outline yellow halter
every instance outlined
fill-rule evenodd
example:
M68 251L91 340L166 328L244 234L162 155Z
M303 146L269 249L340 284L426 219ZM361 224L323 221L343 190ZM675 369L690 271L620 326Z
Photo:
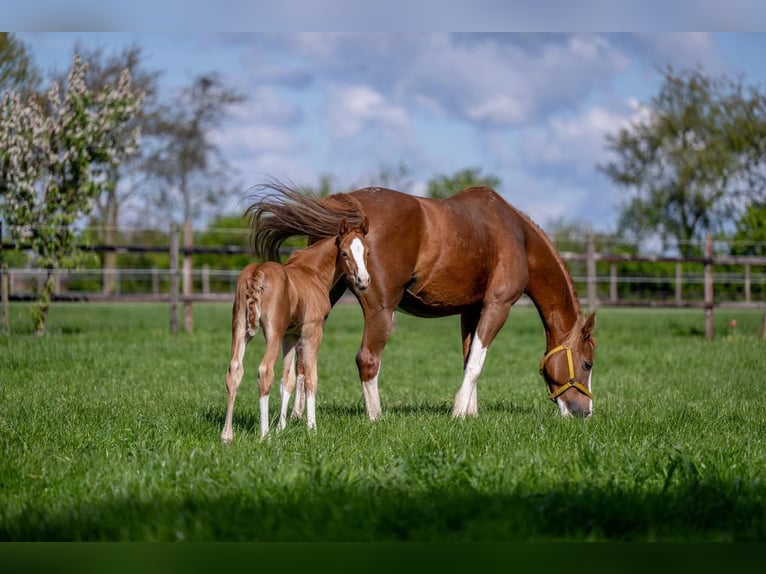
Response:
M592 400L592 394L590 390L576 379L574 371L572 351L570 347L566 345L559 345L544 355L540 362L539 369L540 374L543 375L545 362L553 355L561 351L566 351L569 371L569 377L566 383L554 392L549 392L549 398L554 401L558 397L569 389L574 388L587 396Z

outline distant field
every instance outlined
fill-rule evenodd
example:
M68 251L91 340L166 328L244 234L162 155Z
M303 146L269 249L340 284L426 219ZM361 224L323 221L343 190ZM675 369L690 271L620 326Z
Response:
M448 415L462 376L458 318L433 320L397 315L395 330L384 353L380 383L384 418L373 425L366 419L354 359L361 335L362 315L356 304L338 306L329 317L321 350L317 433L308 433L302 421L262 443L258 438L258 394L255 379L263 343L260 333L247 351L245 379L237 400L233 445L218 444L225 410L224 378L230 345L230 305L194 304L195 333L170 336L165 305L55 304L51 311L48 337L34 337L26 305L11 305L11 336L0 336L0 540L224 541L547 541L570 540L756 541L766 539L766 344L756 338L763 311L716 310L716 340L704 340L702 310L603 310L598 311L594 416L588 420L559 418L535 369L544 350L543 328L533 308L516 308L491 348L479 384L479 418L455 421ZM278 415L279 390L271 395L271 417Z

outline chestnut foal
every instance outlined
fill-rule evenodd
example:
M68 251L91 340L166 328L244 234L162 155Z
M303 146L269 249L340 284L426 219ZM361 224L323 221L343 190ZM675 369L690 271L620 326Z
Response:
M269 428L268 406L269 394L274 378L274 368L281 342L283 354L283 373L280 385L281 395L280 430L286 426L287 405L296 383L295 359L297 354L298 370L303 372L308 429L316 428L317 359L325 320L331 309L330 291L344 275L354 290L365 291L371 282L366 266L368 250L366 238L368 224L366 216L358 227L351 227L345 219L341 223L337 236L323 239L293 253L284 265L271 261L247 266L239 275L232 313L232 339L230 364L226 376L228 403L224 427L220 437L223 442L231 442L233 438L233 409L237 391L244 373L243 359L246 347L260 326L266 342L265 352L259 367L260 415L261 439L267 435ZM300 406L296 403L294 417L302 414L302 394L299 389Z

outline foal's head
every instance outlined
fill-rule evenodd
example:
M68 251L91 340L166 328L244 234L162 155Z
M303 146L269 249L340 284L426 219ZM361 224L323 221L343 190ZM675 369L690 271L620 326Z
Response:
M359 226L351 226L344 217L340 227L336 241L338 248L338 264L348 280L357 290L364 291L369 287L371 279L367 269L367 262L369 250L366 238L368 230L368 219L365 217Z
M562 344L548 350L540 362L540 373L544 378L549 391L549 397L555 402L562 416L573 414L588 417L592 412L592 371L595 347L593 332L595 324L595 315L591 313L587 318L580 318L567 339Z

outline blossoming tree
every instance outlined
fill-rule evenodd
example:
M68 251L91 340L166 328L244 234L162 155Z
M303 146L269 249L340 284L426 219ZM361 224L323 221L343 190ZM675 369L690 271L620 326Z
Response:
M109 168L118 164L136 151L140 134L136 128L130 138L113 137L140 109L145 94L132 85L129 73L125 70L114 85L107 85L97 92L91 91L85 83L88 64L75 55L65 87L53 82L46 95L32 95L24 101L18 92L5 92L0 103L0 210L14 240L32 252L34 264L47 272L32 312L36 333L43 334L54 287L53 269L76 266L81 254L77 247L77 223L91 212L96 198L115 183L108 179Z

